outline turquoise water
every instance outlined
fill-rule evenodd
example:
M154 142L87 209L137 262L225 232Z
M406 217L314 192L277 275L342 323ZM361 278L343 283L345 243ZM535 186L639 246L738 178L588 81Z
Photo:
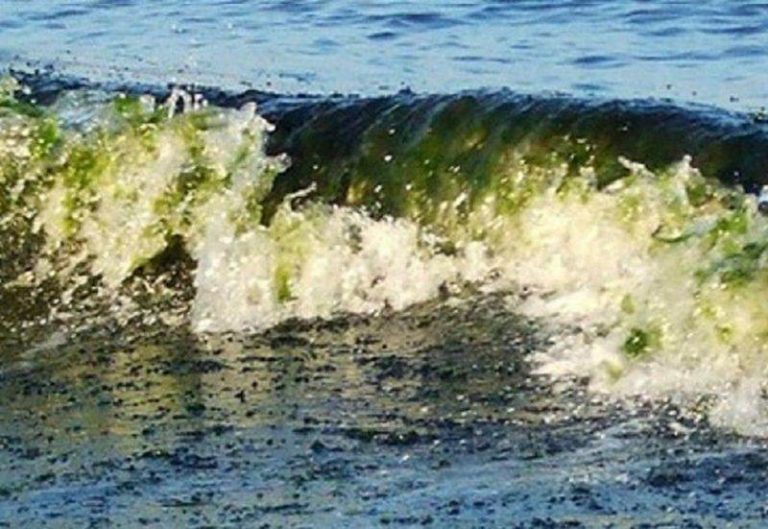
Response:
M10 0L0 3L0 64L52 66L88 77L167 82L174 79L236 88L247 86L284 92L385 94L406 87L419 91L446 93L463 89L508 87L522 92L556 91L610 97L654 97L713 104L741 110L758 110L768 102L768 5L759 2L570 0L566 1L433 1L408 2L385 0L352 2L341 0L272 1L234 0L170 1Z

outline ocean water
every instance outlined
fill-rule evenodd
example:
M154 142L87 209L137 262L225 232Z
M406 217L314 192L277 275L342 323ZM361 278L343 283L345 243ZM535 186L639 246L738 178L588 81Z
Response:
M378 1L350 2L342 0L284 1L175 0L170 2L63 0L9 0L0 4L0 56L6 64L45 66L50 64L92 79L111 77L164 83L173 80L233 88L253 87L281 92L383 94L407 87L416 91L444 93L467 89L508 87L525 92L555 91L602 97L639 98L653 97L707 103L743 110L757 110L765 106L768 82L765 64L768 11L764 3L752 1L654 1L568 0L560 2L537 1Z
M562 527L762 527L768 417L768 135L765 58L767 5L743 2L134 2L6 2L0 5L0 57L6 70L0 85L0 524L52 526L358 526L395 525Z

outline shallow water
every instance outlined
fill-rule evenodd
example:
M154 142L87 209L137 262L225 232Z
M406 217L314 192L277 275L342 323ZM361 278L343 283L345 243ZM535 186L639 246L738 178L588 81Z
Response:
M545 341L537 323L508 311L520 300L510 295L472 296L448 305L430 303L398 314L285 324L259 335L197 336L160 326L130 330L92 329L64 342L3 347L4 366L0 374L0 527L373 527L722 527L737 520L737 527L761 527L764 522L763 485L768 464L762 443L725 436L708 428L701 417L664 404L639 400L618 405L590 397L581 384L556 389L543 378L532 375L529 354Z
M521 1L396 1L290 0L273 2L216 0L155 2L150 8L140 1L43 0L11 1L0 3L0 58L3 63L21 65L27 61L96 79L108 77L164 83L173 79L233 88L253 87L284 92L387 94L405 87L421 92L451 93L463 89L510 87L521 92L559 91L606 97L667 97L745 110L759 110L768 102L768 71L765 58L768 52L768 5L754 1L621 1L617 0Z

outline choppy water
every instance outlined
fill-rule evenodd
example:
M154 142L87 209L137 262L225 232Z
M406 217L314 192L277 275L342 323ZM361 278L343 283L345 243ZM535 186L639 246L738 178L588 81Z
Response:
M768 414L768 219L765 214L768 155L762 31L767 5L718 2L419 3L253 2L148 4L129 2L13 2L0 5L0 55L6 66L54 64L54 71L2 77L0 88L0 526L214 526L397 525L561 527L761 527ZM180 78L208 88L165 88Z
M164 82L173 79L231 87L251 86L283 92L342 93L388 93L407 86L417 91L445 93L465 89L509 87L528 92L547 90L611 97L669 97L749 110L765 107L768 96L768 71L765 58L768 52L768 5L752 1L620 1L616 0L520 1L400 1L288 0L284 1L176 0L165 2L66 0L10 0L0 4L0 55L5 63L49 65L93 78L116 77Z

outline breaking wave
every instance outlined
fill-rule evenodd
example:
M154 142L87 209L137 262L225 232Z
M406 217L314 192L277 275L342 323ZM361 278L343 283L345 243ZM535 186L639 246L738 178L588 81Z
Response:
M510 309L542 318L555 336L552 347L535 355L539 371L557 378L585 378L596 392L692 400L707 408L712 422L750 435L768 433L764 394L768 371L768 221L761 214L757 196L768 168L768 132L751 118L704 108L687 109L656 102L583 102L564 97L531 97L502 92L433 96L399 95L378 99L282 97L251 93L234 96L216 92L195 96L178 89L162 97L84 89L25 93L11 77L0 88L0 249L4 330L12 333L40 321L73 322L94 306L128 322L136 314L194 328L196 332L257 331L292 318L325 318L347 313L382 313L440 297L449 298L484 291L510 291Z

